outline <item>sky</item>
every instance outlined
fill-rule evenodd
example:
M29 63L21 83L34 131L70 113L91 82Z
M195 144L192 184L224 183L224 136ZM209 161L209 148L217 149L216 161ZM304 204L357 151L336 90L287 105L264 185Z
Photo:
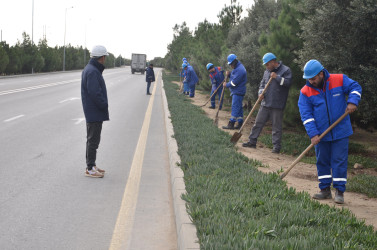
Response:
M105 46L107 50L117 56L121 55L125 58L130 58L132 53L140 53L147 54L147 59L151 60L155 57L164 57L167 52L167 45L173 41L173 27L177 24L181 24L185 21L192 32L198 24L206 19L212 23L218 23L218 15L225 4L230 5L231 0L192 0L188 1L172 0L105 0L34 0L34 16L33 12L33 0L0 0L0 21L1 39L12 46L22 39L22 33L27 32L36 44L45 36L50 47L63 46L65 36L65 44L87 47L90 51L94 45L100 44ZM254 0L239 0L237 1L243 8L243 16L247 15L247 9L252 6Z

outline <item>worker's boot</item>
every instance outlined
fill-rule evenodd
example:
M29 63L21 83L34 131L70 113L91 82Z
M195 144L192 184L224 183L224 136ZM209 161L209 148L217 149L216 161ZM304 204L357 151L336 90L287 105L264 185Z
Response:
M243 120L242 122L238 122L237 126L236 126L233 128L238 130L242 127L243 123Z
M344 197L343 192L339 191L340 190L336 189L335 197L334 199L335 203L342 204L344 203Z
M331 191L330 187L326 187L328 188L321 189L321 191L313 196L314 199L322 200L325 199L331 199L332 197Z
M228 129L233 130L235 129L234 124L235 126L235 122L233 121L229 121L228 125L226 126L221 127L224 129Z

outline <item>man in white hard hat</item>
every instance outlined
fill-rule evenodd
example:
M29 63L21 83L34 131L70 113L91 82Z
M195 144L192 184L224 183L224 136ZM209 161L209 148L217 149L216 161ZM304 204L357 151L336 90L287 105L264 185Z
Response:
M105 68L104 64L106 58L109 54L104 46L98 45L91 50L91 59L82 72L81 90L82 104L86 120L87 130L86 155L86 168L85 175L89 177L100 178L104 177L105 171L99 168L96 164L96 157L97 151L100 141L103 121L109 121L108 103L107 92L105 82L102 73Z

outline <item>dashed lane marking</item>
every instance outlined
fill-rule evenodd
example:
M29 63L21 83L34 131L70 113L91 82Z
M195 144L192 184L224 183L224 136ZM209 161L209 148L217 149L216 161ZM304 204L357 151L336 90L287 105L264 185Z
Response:
M80 79L73 79L75 80L70 80L58 82L46 84L39 85L28 87L16 89L3 91L0 91L0 96L3 95L11 94L16 93L32 90L44 88L54 86L71 83L80 81Z
M24 116L25 115L19 115L14 117L13 117L6 120L3 121L5 122L9 122L20 118Z

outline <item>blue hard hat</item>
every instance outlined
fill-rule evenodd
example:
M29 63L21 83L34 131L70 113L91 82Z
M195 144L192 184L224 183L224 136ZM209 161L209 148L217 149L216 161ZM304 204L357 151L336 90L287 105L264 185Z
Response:
M212 66L213 68L213 64L212 63L208 63L206 66L207 70L209 70Z
M187 63L183 63L182 66L182 68L184 68L188 66Z
M186 61L187 63L187 59L185 58L183 58L182 61L185 62Z
M263 59L263 65L264 65L270 61L277 58L276 57L273 53L268 52L270 53L267 53L264 55L262 61Z
M229 54L227 58L228 64L229 65L238 57L234 54L231 54L230 55Z
M305 79L309 79L314 77L321 72L324 68L320 62L316 60L312 59L307 62L304 67L304 73L303 78Z

